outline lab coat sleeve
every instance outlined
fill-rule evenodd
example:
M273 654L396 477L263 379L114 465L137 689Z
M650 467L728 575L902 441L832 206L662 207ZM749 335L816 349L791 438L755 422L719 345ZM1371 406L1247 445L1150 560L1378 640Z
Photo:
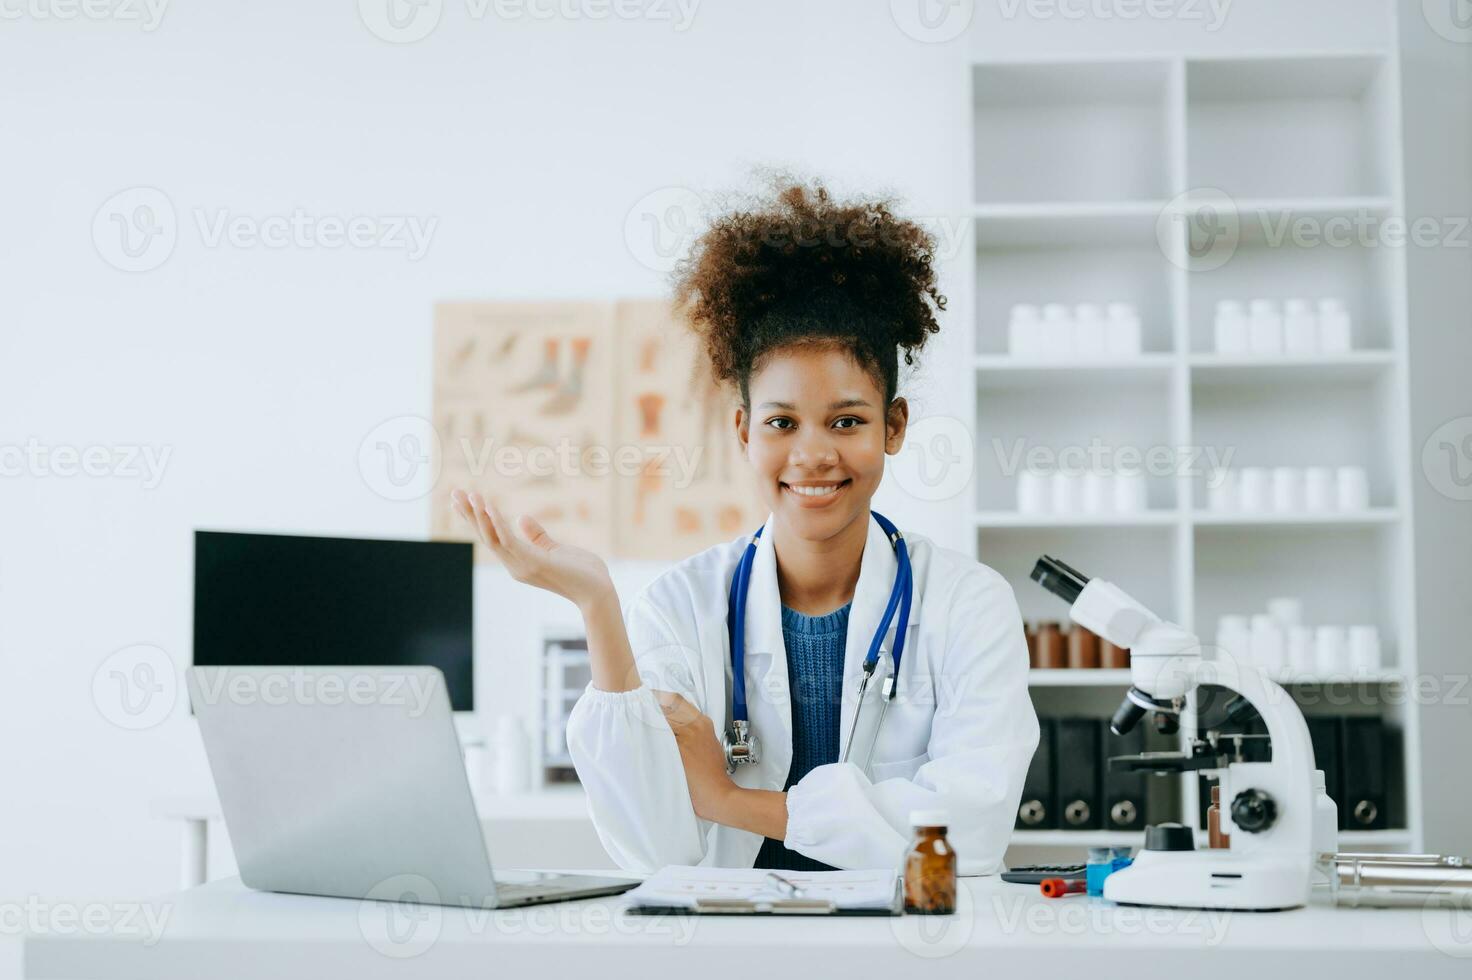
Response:
M642 685L628 692L608 692L589 684L570 712L567 727L569 753L587 796L592 820L607 854L623 869L648 873L669 864L698 864L705 858L710 822L699 820L694 813L678 748L653 690L672 690L699 707L694 668L696 652L681 644L660 610L642 591L625 614L626 627Z
M925 760L910 778L891 778L875 783L854 763L840 763L816 767L788 792L787 847L839 868L893 867L899 862L911 839L910 810L940 808L950 812L948 838L957 853L960 874L991 874L999 870L1012 830L1026 772L1039 740L1039 726L1027 686L1028 657L1020 614L1011 587L990 569L963 577L953 596L943 659L931 669L935 710Z

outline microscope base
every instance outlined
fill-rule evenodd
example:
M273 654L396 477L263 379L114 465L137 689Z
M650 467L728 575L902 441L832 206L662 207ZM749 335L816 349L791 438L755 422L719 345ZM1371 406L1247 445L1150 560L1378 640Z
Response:
M1132 865L1108 876L1104 884L1104 898L1120 904L1185 908L1276 911L1305 906L1310 895L1310 868L1307 861L1298 861L1287 855L1234 855L1225 849L1196 851L1142 852Z

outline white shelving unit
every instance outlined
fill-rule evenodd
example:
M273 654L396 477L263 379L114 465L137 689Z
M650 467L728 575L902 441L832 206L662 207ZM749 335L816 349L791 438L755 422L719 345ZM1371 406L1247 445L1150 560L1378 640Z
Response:
M1403 249L1355 242L1342 246L1295 239L1293 221L1310 218L1310 227L1368 226L1403 213L1398 56L1390 23L1383 50L1169 53L1084 60L1047 56L975 61L969 68L972 159L967 161L977 263L959 304L973 322L970 373L979 449L971 529L977 557L1009 578L1027 620L1066 618L1062 605L1027 578L1037 556L1048 552L1116 582L1161 613L1210 638L1221 613L1259 611L1273 595L1300 596L1310 623L1374 622L1384 639L1384 670L1348 683L1401 735L1392 830L1342 832L1350 847L1422 847L1417 704L1404 687L1416 674L1407 375L1407 307ZM1183 473L1150 478L1147 512L1128 515L1022 515L1015 508L1016 448L1088 446L1094 439L1114 447L1210 447L1232 451L1231 466L1364 465L1370 475L1371 509L1345 514L1223 515L1205 511L1205 477ZM1211 315L1218 298L1342 296L1354 320L1354 349L1348 353L1289 357L1222 356L1213 352ZM1120 301L1135 303L1142 315L1142 354L1061 361L1007 355L1007 314L1014 303ZM1099 714L1128 684L1128 671L1034 671L1030 683L1040 712ZM1227 194L1235 204L1240 234L1230 259L1214 268L1199 262L1199 208ZM1013 843L1030 848L1137 842L1134 835L1097 831L1018 831ZM1197 825L1195 781L1182 779L1181 820ZM1302 691L1343 678L1284 677L1289 690Z

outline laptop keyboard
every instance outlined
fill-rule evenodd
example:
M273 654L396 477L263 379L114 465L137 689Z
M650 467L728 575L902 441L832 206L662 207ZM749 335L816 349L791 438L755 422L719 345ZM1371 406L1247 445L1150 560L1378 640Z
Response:
M559 893L584 887L595 887L607 880L575 875L562 875L534 884L497 880L496 887L498 901L513 900L552 893Z

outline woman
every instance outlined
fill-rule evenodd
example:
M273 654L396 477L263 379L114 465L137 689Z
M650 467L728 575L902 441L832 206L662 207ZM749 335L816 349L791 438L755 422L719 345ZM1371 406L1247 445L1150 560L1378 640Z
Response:
M879 201L837 202L820 186L786 185L775 196L716 219L677 274L676 295L717 376L740 394L731 422L770 514L756 543L746 594L744 669L751 730L760 740L759 758L729 773L721 739L731 717L731 647L727 626L729 591L750 535L699 553L664 573L632 601L626 622L604 562L591 552L555 542L530 516L514 527L489 500L456 490L452 503L519 581L556 592L580 606L587 629L593 679L569 716L568 743L603 845L622 868L645 871L672 864L803 869L894 867L909 844L911 809L945 809L962 873L990 873L999 869L1039 730L1027 689L1027 653L1018 607L1006 580L983 564L915 535L904 537L912 572L913 595L894 700L882 706L899 616L888 627L856 731L852 731L865 659L896 582L900 555L869 509L888 456L900 452L909 413L905 398L896 396L899 350L910 365L946 305L935 284L932 237Z

